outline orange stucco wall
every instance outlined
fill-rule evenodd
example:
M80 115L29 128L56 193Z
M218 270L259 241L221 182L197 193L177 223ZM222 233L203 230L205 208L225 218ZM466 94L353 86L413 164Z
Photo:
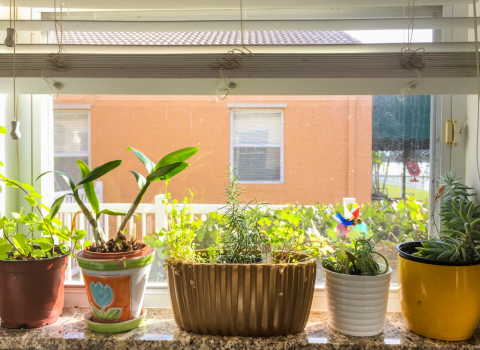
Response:
M298 203L304 204L323 203L341 203L342 197L354 197L361 203L370 202L371 166L372 96L230 96L220 104L211 96L143 96L65 95L56 100L56 104L82 104L91 103L91 162L93 167L115 159L123 159L123 166L104 177L104 203L130 203L139 191L133 176L127 171L134 170L146 175L146 169L131 152L125 150L129 146L140 150L155 162L167 153L183 147L198 146L201 150L190 160L191 166L172 180L169 190L174 198L183 199L190 189L195 192L195 203L222 203L224 199L222 193L225 180L226 168L230 158L230 114L229 103L287 103L284 113L284 184L244 184L245 189L248 193L245 199L253 198L273 204ZM154 196L164 191L164 183L154 183L144 198L145 203L154 203Z

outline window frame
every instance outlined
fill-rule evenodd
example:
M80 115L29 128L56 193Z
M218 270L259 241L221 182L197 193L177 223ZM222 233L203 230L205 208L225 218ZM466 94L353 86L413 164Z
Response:
M241 179L237 182L244 184L271 184L273 185L284 184L284 167L285 169L284 156L285 141L284 132L284 108L272 108L264 107L259 104L258 103L259 107L243 107L238 107L230 108L230 163L233 168L234 164L235 153L234 150L236 146L238 148L242 146L235 145L234 140L234 117L235 111L243 110L269 112L277 112L280 114L281 124L281 133L282 137L280 147L280 181L245 181ZM272 148L274 147L268 146L263 146L261 147ZM266 107L269 104L265 104Z
M247 79L239 78L234 80L240 87L239 91L244 94L248 93L253 95L272 94L280 95L290 91L280 89L282 84L288 84L295 88L295 94L331 94L338 95L345 94L352 95L359 94L372 95L377 94L381 90L385 94L398 94L404 86L409 83L410 79L388 79L380 77L360 79L352 78L342 78L310 79L306 78L274 79L251 78ZM124 93L151 94L169 94L182 93L186 95L204 94L206 86L213 91L218 84L218 79L162 79L162 84L153 84L151 79L97 78L65 78L61 81L67 85L69 94L120 94ZM431 180L434 189L439 180L438 175L450 170L455 171L459 169L465 171L466 153L461 157L454 158L452 163L452 155L442 143L442 128L447 114L456 115L464 112L465 107L455 103L457 97L463 100L463 96L455 96L447 95L437 100L436 137L431 138L440 154L436 154L435 161L436 167ZM426 79L416 88L415 93L428 95L449 94L470 94L476 89L476 80L458 78ZM170 307L168 292L166 283L147 285L144 306L149 307ZM65 306L88 306L85 289L82 282L65 285ZM23 94L45 93L39 78L17 78ZM324 286L316 286L312 310L326 310L326 302ZM390 295L388 307L388 311L399 311L398 292L398 287L394 286L390 288ZM438 41L460 41L457 34L468 30L458 29L452 31L451 40L439 34ZM24 152L20 166L28 168L31 159ZM33 128L32 133L36 139L41 132L40 128ZM41 149L31 146L30 155L39 153ZM444 6L444 9L468 7L468 5ZM25 113L39 113L32 108ZM31 118L32 123L38 123L39 118ZM10 98L6 104L11 111ZM125 88L118 88L121 84L125 84ZM460 142L464 141L465 136L461 136ZM5 123L6 118L2 116Z

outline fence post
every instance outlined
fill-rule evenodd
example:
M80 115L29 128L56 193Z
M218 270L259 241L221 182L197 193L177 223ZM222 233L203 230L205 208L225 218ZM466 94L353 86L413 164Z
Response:
M356 199L354 198L343 198L344 214L344 215L348 220L348 216L350 216L349 212L347 208L348 204L354 204L356 203Z
M165 199L165 194L160 194L156 196L155 197L155 207L154 211L155 213L155 231L157 232L159 231L163 228L167 228L167 220L165 208L166 207L164 203L163 202Z

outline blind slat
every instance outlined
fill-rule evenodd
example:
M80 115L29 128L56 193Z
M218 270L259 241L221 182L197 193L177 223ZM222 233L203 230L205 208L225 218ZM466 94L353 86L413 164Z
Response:
M108 21L68 20L57 21L71 32L194 32L211 32L238 31L240 27L240 21L233 20L189 21ZM339 31L362 30L402 30L408 27L410 19L406 18L358 19L350 19L294 20L243 20L244 31ZM473 19L469 17L443 17L439 18L415 18L415 29L469 29L473 27ZM51 20L16 20L16 31L52 31L55 27L55 22ZM9 27L9 20L0 20L0 27ZM68 32L65 32L63 41L68 44Z
M166 10L177 9L218 9L239 8L240 0L184 0L180 1L176 0L162 0L160 4L158 0L137 0L133 2L130 0L68 0L68 7L71 9L160 9ZM365 7L388 6L405 6L405 0L324 0L320 1L304 0L243 0L243 8L299 8L340 7ZM416 6L449 5L458 4L471 4L470 0L415 0ZM27 7L35 7L52 8L52 0L22 0L18 2L18 6ZM0 0L0 6L9 6L9 0Z

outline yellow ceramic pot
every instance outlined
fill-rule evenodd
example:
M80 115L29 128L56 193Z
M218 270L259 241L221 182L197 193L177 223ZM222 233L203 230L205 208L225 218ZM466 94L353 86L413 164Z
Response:
M398 245L397 249L399 253L398 264L398 272L399 294L401 309L407 325L412 331L423 336L440 340L455 341L465 340L472 337L480 321L480 262L473 265L467 265L459 263L450 263L416 257L410 254L416 251L415 247L421 246L421 242L406 242Z

